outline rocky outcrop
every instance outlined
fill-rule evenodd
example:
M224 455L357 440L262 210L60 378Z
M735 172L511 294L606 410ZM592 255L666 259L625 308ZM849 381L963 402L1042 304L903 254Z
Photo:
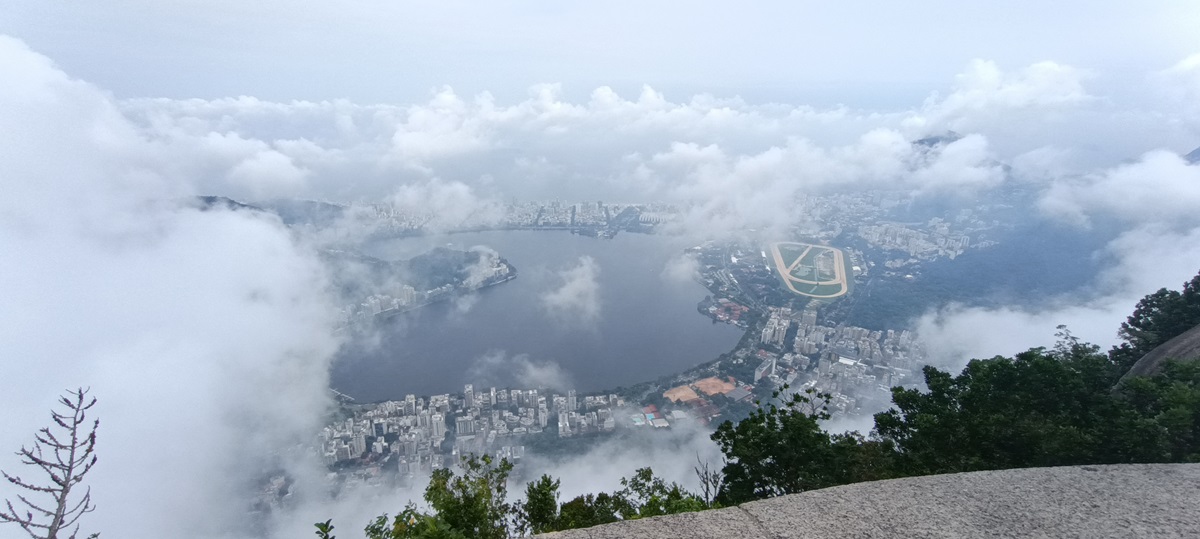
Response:
M770 538L854 538L1067 537L1090 538L1166 537L1200 537L1200 464L1162 464L1062 467L977 472L919 477L848 485L748 503L738 507L625 522L546 535L556 539L659 538L712 538L731 539Z
M1122 378L1122 380L1136 376L1150 376L1158 372L1167 359L1190 360L1200 359L1200 326L1196 326L1157 347L1137 361Z

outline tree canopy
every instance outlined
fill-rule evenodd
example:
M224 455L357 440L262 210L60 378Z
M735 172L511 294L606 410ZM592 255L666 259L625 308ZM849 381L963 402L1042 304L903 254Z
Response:
M1136 306L1134 311L1121 326L1118 333L1123 342L1111 349L1109 355L1112 360L1122 371L1126 371L1143 356L1158 346L1200 324L1200 273L1184 284L1181 291L1169 290L1164 288L1144 297Z

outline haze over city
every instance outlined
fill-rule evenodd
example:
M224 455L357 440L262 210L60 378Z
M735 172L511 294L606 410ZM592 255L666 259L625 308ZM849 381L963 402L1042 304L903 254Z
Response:
M100 462L87 478L97 507L85 526L115 537L297 537L330 517L356 531L372 518L420 499L423 481L392 489L349 488L329 497L330 474L366 453L413 456L398 468L419 477L442 462L430 417L454 424L454 452L493 447L525 452L522 467L562 477L564 498L614 487L640 466L691 487L697 458L720 462L711 427L765 390L804 383L836 393L833 428L870 429L871 414L887 407L886 384L919 385L922 364L958 370L968 361L1052 344L1057 325L1107 350L1139 299L1161 288L1177 289L1200 269L1200 8L1193 2L921 3L846 5L788 1L736 6L712 2L508 3L56 2L15 0L0 7L0 354L0 468L10 471L64 388L86 386L98 399ZM575 453L540 455L513 435L599 439ZM371 448L359 429L422 429L412 447ZM289 500L263 511L263 484L287 476ZM362 412L347 424L331 409L404 401L407 394L423 399ZM515 411L503 416L495 388ZM630 428L626 442L601 437ZM647 411L666 402L681 414Z

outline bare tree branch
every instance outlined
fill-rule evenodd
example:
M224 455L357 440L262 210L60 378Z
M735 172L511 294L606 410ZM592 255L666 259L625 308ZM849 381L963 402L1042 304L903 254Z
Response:
M51 411L51 419L58 428L57 432L46 426L35 433L33 447L22 447L17 453L23 464L38 467L47 477L45 483L30 482L5 471L0 471L4 479L23 489L48 499L48 502L32 501L24 495L17 495L18 504L5 499L5 509L0 509L0 523L16 523L33 539L75 539L79 529L77 522L85 514L95 509L91 502L90 486L77 501L71 502L72 488L80 483L96 463L95 448L99 420L88 422L87 411L95 405L96 399L87 397L89 389L78 388L60 397L58 402L66 409Z

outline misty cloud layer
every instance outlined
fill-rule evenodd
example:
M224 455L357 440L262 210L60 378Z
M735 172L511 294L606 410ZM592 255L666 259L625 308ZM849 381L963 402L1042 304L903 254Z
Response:
M568 373L553 361L536 361L525 354L510 355L501 350L494 350L476 359L466 373L466 379L479 387L545 388L560 391L566 391L575 387Z
M1152 150L1134 161L1074 177L1064 177L1051 182L1041 195L1038 210L1048 218L1086 229L1096 220L1118 220L1124 230L1109 241L1105 249L1092 255L1110 262L1092 283L1084 283L1083 292L1059 298L1051 298L1048 305L1036 310L1020 305L985 309L948 305L917 320L918 331L930 345L930 351L946 365L959 366L968 358L1015 353L1031 347L1052 344L1055 326L1065 323L1078 338L1107 347L1116 343L1118 326L1131 314L1138 300L1160 288L1178 289L1200 270L1200 215L1194 209L1200 201L1200 166L1186 164L1177 153Z
M863 189L899 189L922 197L970 200L997 188L1016 187L1036 193L1031 216L1087 232L1118 225L1096 257L1108 266L1076 293L1035 306L944 305L912 322L944 365L1050 343L1056 324L1067 324L1079 337L1107 346L1139 297L1162 287L1176 288L1200 268L1200 167L1179 157L1200 144L1200 55L1154 47L1139 71L1093 62L956 58L953 67L961 72L921 92L921 99L887 109L763 102L698 84L687 92L668 92L643 84L656 70L641 62L643 81L535 84L541 75L525 72L523 97L510 90L439 86L421 98L392 103L241 97L190 99L118 92L75 78L18 39L0 35L0 280L0 356L6 358L0 382L0 469L21 469L11 451L29 442L61 390L89 385L100 400L100 463L89 479L99 508L85 526L113 537L294 537L311 533L310 522L336 517L348 530L360 528L367 516L400 509L412 492L362 492L335 504L322 491L323 468L301 450L326 418L329 366L342 340L335 330L336 284L316 249L366 236L373 218L361 203L327 236L299 234L264 212L201 209L190 201L194 195L223 195L249 202L291 197L381 204L385 210L421 214L431 230L450 230L469 219L488 221L511 199L669 201L685 211L673 231L706 240L751 228L781 234L807 218L793 210L797 196ZM681 430L641 444L606 444L575 460L531 465L563 477L564 495L614 488L619 477L647 464L674 481L689 481L695 454L716 463L717 452L702 430ZM551 319L588 324L603 313L596 261L584 256L550 277L540 301ZM298 480L296 509L272 516L269 529L252 528L247 514L255 476L283 468ZM499 351L479 359L471 374L557 387L571 382L557 365ZM667 282L691 279L696 260L679 257L662 272ZM962 136L933 148L913 143L951 130ZM30 25L40 44L58 30ZM107 21L98 4L78 8ZM340 13L383 33L369 18ZM238 6L262 16L270 6ZM716 28L722 18L709 13L703 19ZM282 8L286 25L301 16ZM72 48L73 68L87 64Z
M581 256L575 265L556 273L557 282L539 298L548 315L555 323L570 327L588 326L597 321L602 309L599 278L600 268L597 262L590 256Z
M398 211L426 216L430 230L446 230L466 222L495 222L503 202L513 199L618 200L659 201L684 205L687 211L676 229L701 237L725 234L732 228L747 227L780 232L803 217L792 211L795 196L861 189L902 189L927 198L951 197L965 200L1011 181L1047 191L1047 199L1059 199L1076 179L1098 175L1146 152L1186 153L1200 141L1196 116L1180 122L1175 111L1188 108L1195 83L1188 61L1144 76L1162 82L1127 106L1088 87L1099 75L1092 70L1046 61L1023 67L975 59L966 63L947 94L934 94L914 108L887 112L781 104L760 104L703 94L679 101L647 86L635 95L622 95L608 87L597 88L583 101L568 100L559 84L531 86L527 99L506 103L487 93L467 97L446 86L434 92L426 102L410 105L363 105L345 101L271 103L248 97L210 100L131 99L118 104L143 132L172 152L171 167L203 178L202 190L250 200L285 195L329 200L383 202ZM911 143L916 139L957 132L963 137L931 150Z
M1 292L8 306L0 318L0 341L5 359L1 404L6 428L0 436L0 468L21 470L10 450L30 443L34 431L48 422L48 411L60 391L88 385L98 399L100 463L88 477L99 509L85 520L88 528L123 537L214 537L245 533L253 479L263 471L292 465L285 451L309 440L328 406L328 364L337 346L324 269L312 252L299 245L276 218L253 212L199 209L182 198L196 191L191 179L160 168L162 147L143 138L101 90L68 77L15 40L1 38L0 72L20 74L13 84L0 85L0 149L0 176L6 195L0 201Z

